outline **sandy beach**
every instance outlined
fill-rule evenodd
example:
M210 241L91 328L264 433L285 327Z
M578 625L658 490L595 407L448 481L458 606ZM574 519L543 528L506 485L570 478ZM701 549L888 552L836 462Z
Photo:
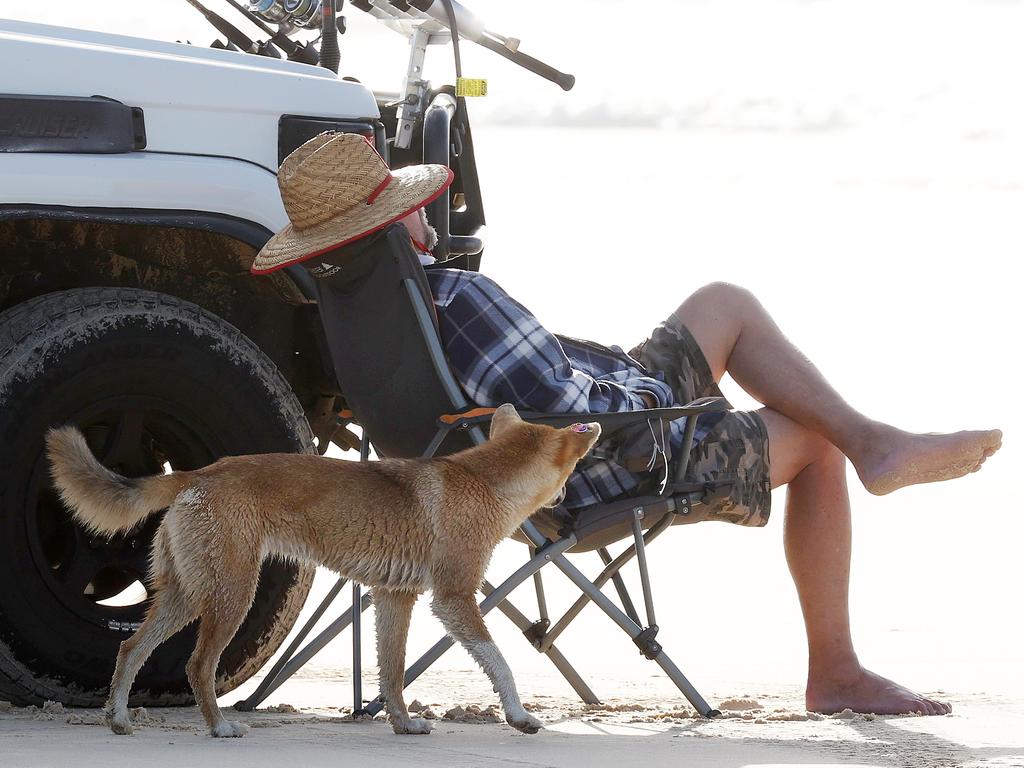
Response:
M733 768L797 765L890 766L902 768L951 768L955 766L1024 766L1024 700L992 695L934 692L954 703L954 714L943 717L888 717L843 713L827 717L803 711L799 689L717 691L710 698L724 711L720 719L702 720L657 677L637 681L619 696L607 697L603 704L589 707L560 695L528 694L546 682L528 675L521 683L527 707L547 725L537 736L524 736L503 723L495 697L475 670L428 673L409 690L425 715L435 717L434 730L428 737L395 736L383 718L352 721L349 707L298 705L304 701L342 701L349 697L348 679L303 677L282 688L282 700L252 713L229 713L252 728L243 739L216 740L208 737L195 708L135 710L136 732L132 737L113 736L97 710L66 709L59 704L38 708L0 708L0 739L4 765L13 768L46 768L50 766L182 766L212 768L225 765L272 766L333 766L363 762L394 766L548 766L694 765ZM375 690L372 676L367 676L367 691ZM224 706L237 699L237 693L224 698Z

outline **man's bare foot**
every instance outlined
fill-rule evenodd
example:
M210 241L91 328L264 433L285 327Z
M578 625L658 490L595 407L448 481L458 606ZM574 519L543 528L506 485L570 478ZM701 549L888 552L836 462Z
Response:
M806 691L806 706L808 711L826 714L833 714L848 709L859 713L945 715L953 711L950 704L927 698L859 666L847 673L812 676L809 680Z
M1002 434L1000 430L980 431L967 431L945 434L932 433L916 434L902 431L890 426L878 424L865 440L863 450L856 456L850 456L861 480L867 490L876 495L885 495L905 486L951 479L963 476L980 469L981 465L1001 447Z

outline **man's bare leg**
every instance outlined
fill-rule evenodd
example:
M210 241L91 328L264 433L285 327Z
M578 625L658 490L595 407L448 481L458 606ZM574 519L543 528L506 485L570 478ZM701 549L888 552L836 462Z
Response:
M855 410L835 391L816 368L785 336L753 295L733 285L718 283L701 288L683 303L674 315L690 330L708 361L717 382L726 371L758 401L821 435L849 457L868 491L881 495L907 485L949 479L975 471L1001 446L1001 431L968 431L949 434L912 434L869 419Z
M809 711L832 713L848 708L858 712L946 714L952 711L950 705L924 697L861 667L854 649L850 630L848 595L851 548L851 516L846 484L845 457L824 438L770 409L759 410L767 428L771 453L771 481L773 488L788 483L784 538L787 560L799 597L808 638L808 677L805 702Z

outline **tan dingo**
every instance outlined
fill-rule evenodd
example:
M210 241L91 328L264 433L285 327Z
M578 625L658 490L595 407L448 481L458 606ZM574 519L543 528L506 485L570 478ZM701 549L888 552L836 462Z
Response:
M126 480L97 463L80 432L71 426L50 430L47 441L53 476L62 496L82 524L107 537L131 529L158 510L168 508L154 540L150 580L157 592L142 626L120 647L106 711L114 733L131 734L127 704L131 686L142 664L159 644L197 617L201 617L197 646L186 667L192 689L213 737L243 736L246 726L225 720L216 702L214 680L219 658L251 607L263 558L273 555L323 565L373 589L382 693L395 733L428 734L429 722L410 717L402 696L406 638L412 607L420 592L433 590L432 609L451 636L461 642L493 682L510 725L530 734L542 727L522 706L510 670L489 634L474 599L493 549L539 507L558 502L569 473L599 438L600 425L590 424L558 429L523 422L510 404L495 412L489 442L444 458L356 463L308 455L274 454L224 458L200 470Z

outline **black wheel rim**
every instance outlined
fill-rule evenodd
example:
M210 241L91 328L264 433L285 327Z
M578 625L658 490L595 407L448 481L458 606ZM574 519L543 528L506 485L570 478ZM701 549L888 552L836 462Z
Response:
M143 618L149 595L144 588L152 543L162 515L152 515L140 527L110 539L92 534L76 522L61 500L51 481L45 452L40 452L33 465L27 502L26 533L32 558L45 585L66 608L86 621L109 629L132 630ZM193 419L186 423L180 416L180 405L149 396L122 396L94 404L70 416L65 422L79 426L97 458L109 468L129 478L163 473L166 469L189 470L205 466L222 454L212 436L200 434Z

